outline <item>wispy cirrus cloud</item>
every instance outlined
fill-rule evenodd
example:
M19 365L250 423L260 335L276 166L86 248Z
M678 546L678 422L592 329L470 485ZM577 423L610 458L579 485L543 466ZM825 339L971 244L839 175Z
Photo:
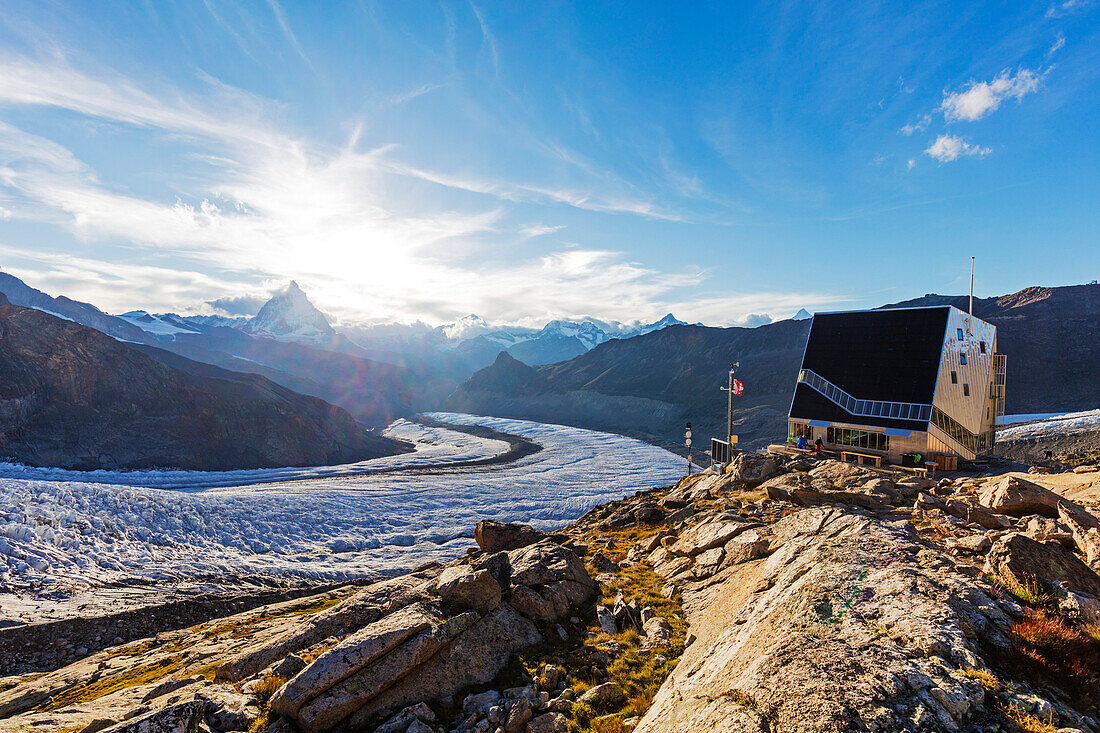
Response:
M1064 0L1061 2L1057 2L1049 6L1045 14L1046 18L1051 19L1063 17L1085 9L1091 4L1090 0Z
M470 311L500 320L547 318L578 312L622 319L664 314L671 292L698 286L707 276L694 270L666 274L631 260L622 253L569 243L536 259L504 264L463 261L460 247L441 245L518 231L525 237L545 236L563 227L543 220L502 229L504 208L512 203L559 204L583 210L675 221L680 217L650 201L623 193L493 180L428 171L401 162L398 147L384 143L364 150L360 126L341 149L290 134L271 123L280 116L278 104L208 79L206 95L161 89L154 92L115 72L78 70L61 58L45 60L0 56L0 108L52 108L187 141L187 157L204 162L203 174L185 185L171 184L180 194L168 201L104 179L64 145L0 120L0 192L6 193L5 216L62 226L103 253L103 260L23 268L43 286L117 310L139 307L168 310L220 307L223 298L257 298L265 285L291 278L324 285L315 290L319 306L345 320L385 317L442 321ZM392 178L487 196L485 204L462 210L423 203L431 197L394 198ZM36 253L16 248L8 253L27 262Z

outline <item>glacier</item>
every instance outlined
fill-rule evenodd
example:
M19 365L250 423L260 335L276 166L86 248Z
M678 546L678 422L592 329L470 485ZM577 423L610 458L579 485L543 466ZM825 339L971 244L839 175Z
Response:
M448 469L447 464L498 455L509 447L502 441L399 419L385 434L416 442L417 452L346 466L208 473L175 471L95 472L85 473L0 465L0 592L52 598L110 583L149 583L229 576L248 578L268 576L306 580L340 580L389 574L430 560L456 557L473 545L472 528L479 518L528 522L541 529L559 528L600 503L676 481L684 471L684 459L663 449L617 435L527 421L447 413L429 413L434 420L459 425L481 425L540 443L543 450L508 464Z

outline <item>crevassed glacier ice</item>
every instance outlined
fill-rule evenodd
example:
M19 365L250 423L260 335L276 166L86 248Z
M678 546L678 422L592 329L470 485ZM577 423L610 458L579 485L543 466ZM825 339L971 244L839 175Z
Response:
M472 527L480 517L527 522L546 529L567 523L599 503L676 480L684 470L683 459L665 450L621 436L556 425L437 412L431 416L453 424L482 425L527 438L541 444L544 450L507 465L448 469L440 464L498 455L508 444L455 431L398 421L387 429L387 434L417 442L418 452L349 466L214 473L166 471L76 473L11 466L0 467L0 591L22 589L39 593L118 581L182 580L219 575L257 576L268 575L307 579L342 579L405 569L430 559L459 555L471 542ZM433 471L378 473L379 469L434 467Z

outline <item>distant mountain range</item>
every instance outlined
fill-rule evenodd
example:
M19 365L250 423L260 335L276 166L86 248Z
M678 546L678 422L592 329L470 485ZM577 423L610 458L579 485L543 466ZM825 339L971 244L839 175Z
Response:
M276 294L253 317L230 317L218 315L183 315L136 310L116 316L107 314L92 305L40 292L8 273L0 272L0 290L13 304L34 308L97 329L163 362L167 353L232 371L260 375L295 392L317 397L348 410L355 419L368 426L380 426L417 411L436 408L462 381L506 351L529 363L538 365L570 359L612 339L623 339L683 323L670 315L654 323L617 323L588 318L575 321L553 320L540 329L492 325L474 314L438 328L421 324L334 328L295 281Z
M725 433L726 397L720 388L726 383L729 363L739 361L738 377L745 385L745 395L737 399L735 431L746 446L756 447L785 436L785 421L811 320L801 317L752 328L671 327L626 340L610 340L566 362L530 367L504 355L472 376L447 399L448 409L569 424L631 435L669 446L680 444L685 422L693 422L698 445ZM1007 412L1017 414L1100 407L1100 376L1093 367L1100 362L1100 285L1046 288L1032 287L1011 295L975 300L974 314L998 326L999 349L1008 355ZM952 304L966 309L966 297L928 295L888 307Z
M69 318L34 308L12 305L0 293L0 458L33 465L83 469L171 468L217 470L352 462L407 451L412 447L365 431L346 411L313 397L298 394L265 378L199 363L145 344L128 344Z

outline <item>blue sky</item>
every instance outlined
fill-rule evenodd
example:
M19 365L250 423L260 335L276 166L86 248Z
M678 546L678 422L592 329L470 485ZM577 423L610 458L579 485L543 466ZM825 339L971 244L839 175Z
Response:
M294 277L321 307L341 321L448 321L471 311L500 322L540 323L551 317L655 318L670 310L683 319L733 325L754 314L871 306L932 292L965 293L971 254L978 258L976 292L981 296L1093 280L1100 271L1100 13L1095 0L1018 3L643 3L601 4L438 2L293 4L285 0L103 3L7 2L0 9L0 267L47 291L90 301L107 310L210 312L210 300L240 311Z

